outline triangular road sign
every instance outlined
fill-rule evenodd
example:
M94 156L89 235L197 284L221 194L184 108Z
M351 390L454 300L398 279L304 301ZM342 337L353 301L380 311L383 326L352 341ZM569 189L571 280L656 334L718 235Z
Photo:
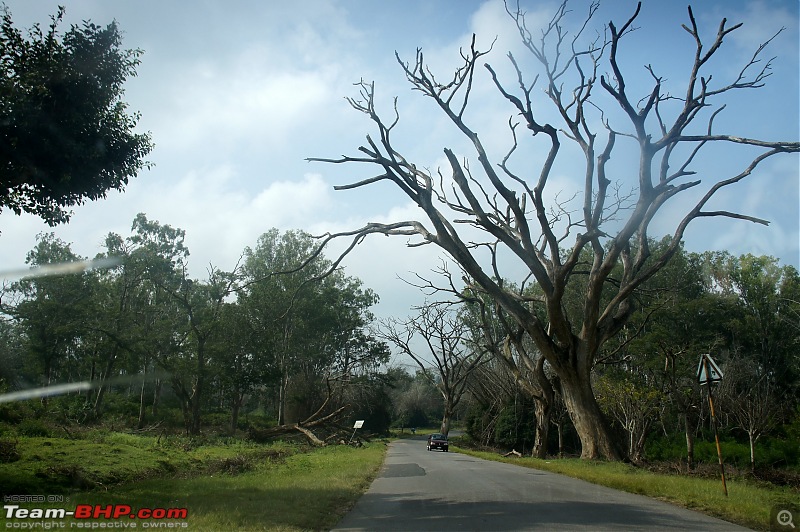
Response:
M723 377L723 374L718 365L714 361L709 354L702 354L700 360L697 372L697 378L700 385L704 385L721 381Z

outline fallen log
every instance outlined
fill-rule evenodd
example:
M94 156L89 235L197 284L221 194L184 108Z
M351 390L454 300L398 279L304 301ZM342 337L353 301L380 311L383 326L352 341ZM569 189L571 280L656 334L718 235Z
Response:
M251 429L249 434L251 439L255 441L266 441L285 435L299 432L313 445L319 447L323 447L328 444L318 437L311 429L318 427L322 428L329 424L333 423L337 417L348 409L350 405L345 405L331 413L318 419L312 419L321 412L319 410L313 415L302 422L282 425L263 430L259 430Z

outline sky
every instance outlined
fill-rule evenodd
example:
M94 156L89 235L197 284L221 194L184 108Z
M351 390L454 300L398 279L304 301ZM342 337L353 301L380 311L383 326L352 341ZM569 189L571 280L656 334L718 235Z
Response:
M474 33L481 48L493 47L486 59L512 88L516 81L506 56L510 50L526 68L533 66L501 1L453 0L424 1L312 0L293 2L250 0L4 0L18 28L47 23L59 4L66 6L66 25L88 19L102 26L116 19L123 33L123 47L144 50L136 77L128 80L124 97L130 111L142 113L137 130L151 132L155 147L147 159L154 166L131 181L123 193L111 191L106 199L76 207L69 224L51 228L30 215L0 214L0 271L19 269L39 232L53 232L82 256L94 257L109 231L128 236L136 213L185 230L192 276L203 279L210 264L223 270L233 270L244 249L270 228L304 230L312 234L355 229L367 223L419 219L420 212L400 191L384 184L353 191L336 191L332 188L371 176L369 168L308 162L306 158L353 155L375 129L366 117L352 109L345 98L356 96L358 81L375 82L379 112L388 119L392 114L392 98L397 97L400 117L395 146L419 166L434 168L444 165L444 147L471 156L463 138L431 103L408 85L394 55L411 62L420 47L432 69L444 79L459 66L459 48L468 46ZM745 24L724 41L722 58L710 65L716 83L732 80L759 45L785 26L764 54L775 58L765 88L735 93L715 123L715 132L771 140L799 140L798 5L797 0L702 0L693 9L705 38L711 40L721 19ZM766 161L750 178L719 195L713 206L771 220L769 227L728 219L700 219L691 224L685 239L688 251L718 250L776 256L782 263L800 267L800 175L797 155L782 155ZM677 96L683 91L693 56L693 40L680 26L689 22L685 3L645 0L634 32L620 51L632 94L648 95L652 81L644 66L650 64ZM442 252L430 246L408 249L405 237L374 237L359 245L343 263L348 274L360 278L382 298L375 311L379 317L406 317L426 296L402 280L427 275L440 264ZM507 122L515 114L480 69L466 117L500 159L511 143ZM713 149L693 164L700 178L709 183L741 171L745 150ZM582 169L565 162L554 177L549 199L567 198L581 189ZM602 5L591 31L602 31L602 24L612 19L619 27L635 11L635 1L613 0ZM654 222L653 237L670 233L689 202L670 204ZM548 20L558 3L520 0L533 30ZM635 161L624 146L611 162L622 183ZM584 0L574 0L572 23L578 23L589 4ZM533 151L520 156L522 164L542 156Z

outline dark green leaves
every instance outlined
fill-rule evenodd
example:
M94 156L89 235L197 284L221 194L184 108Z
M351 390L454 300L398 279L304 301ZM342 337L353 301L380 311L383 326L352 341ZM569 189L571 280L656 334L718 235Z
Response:
M52 226L69 220L68 207L105 197L108 190L121 190L147 163L142 160L152 149L150 134L133 134L139 114L127 114L127 104L122 101L124 81L130 76L135 76L142 50L121 50L121 36L115 21L104 28L87 21L80 26L74 25L64 34L57 31L65 11L61 7L45 33L37 24L29 30L27 38L13 24L10 12L5 8L0 26L0 202L0 211L5 207L19 214L25 212L39 216Z

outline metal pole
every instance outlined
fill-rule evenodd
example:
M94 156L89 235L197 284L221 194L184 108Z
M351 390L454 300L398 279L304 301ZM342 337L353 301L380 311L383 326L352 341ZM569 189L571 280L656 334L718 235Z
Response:
M705 356L703 357L705 370L708 381L707 381L709 401L711 416L719 462L722 482L723 490L727 498L728 492L726 484L725 474L719 439L716 422L713 400L711 375L708 360Z

